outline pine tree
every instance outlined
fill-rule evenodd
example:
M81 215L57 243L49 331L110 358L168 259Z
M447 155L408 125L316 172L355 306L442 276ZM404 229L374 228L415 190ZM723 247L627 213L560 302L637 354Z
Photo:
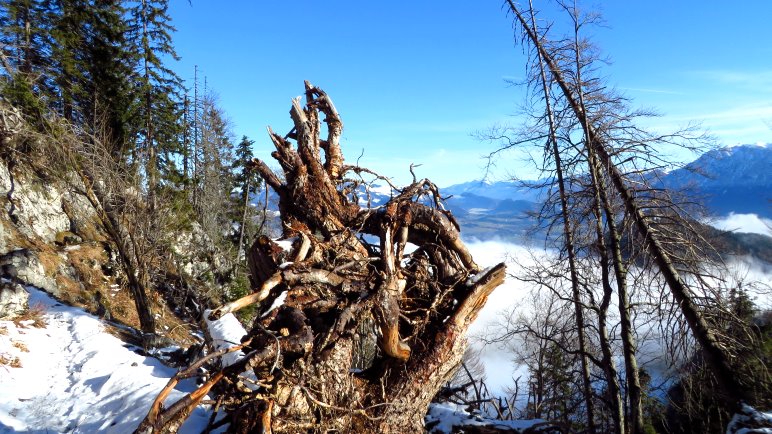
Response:
M2 45L3 67L0 73L4 81L3 95L12 104L34 118L42 116L45 111L45 102L53 93L53 85L49 68L52 45L51 24L51 4L49 0L8 0L0 3L0 45Z
M183 153L180 137L180 118L182 110L179 100L182 87L180 78L164 64L163 58L179 59L173 46L171 35L175 30L169 23L168 0L137 0L128 10L130 17L128 34L135 61L134 75L139 84L135 90L137 103L136 122L138 126L137 145L144 163L151 206L155 207L155 196L159 189L159 183L163 180L179 181L180 173L176 167L177 156Z
M120 159L129 152L128 146L134 131L130 123L134 109L131 93L131 58L125 37L128 27L124 18L125 10L119 0L93 0L88 12L84 26L87 31L86 44L83 48L83 55L85 70L84 95L79 104L85 115L86 121L94 128L102 129L109 148L114 156Z
M84 71L85 60L83 54L83 49L87 44L85 37L86 29L84 24L90 7L89 2L85 0L58 0L53 11L55 16L53 20L52 33L54 42L52 53L52 65L54 69L54 81L59 98L56 104L57 111L67 120L78 124L82 124L82 117L77 102L80 96L84 95L83 84L85 80Z
M230 169L233 159L233 144L231 140L230 128L223 112L217 105L215 98L211 93L202 97L202 106L198 122L198 127L200 135L199 144L200 155L198 159L199 163L198 178L196 187L199 200L196 209L198 217L204 231L215 244L221 244L225 235L231 234L233 229L230 209L233 202L231 193L233 184Z
M253 140L249 140L247 136L243 136L241 140L236 146L234 154L234 160L231 168L233 175L234 190L239 190L240 194L234 198L233 210L236 212L232 219L239 225L237 248L237 258L240 259L245 248L245 241L248 245L250 237L254 236L254 229L251 220L249 198L256 194L260 186L260 180L251 169L250 165L254 157L252 149Z

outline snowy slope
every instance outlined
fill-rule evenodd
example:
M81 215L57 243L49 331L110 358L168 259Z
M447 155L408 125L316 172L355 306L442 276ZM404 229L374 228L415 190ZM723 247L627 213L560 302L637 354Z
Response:
M37 289L28 288L31 294L30 305L42 307L45 311L44 317L48 325L44 328L18 326L10 321L0 321L0 356L10 360L17 358L22 367L0 366L0 433L54 433L58 432L79 433L131 433L146 414L154 398L176 371L153 358L136 354L124 342L105 332L101 320L76 308L61 305ZM201 433L210 417L205 408L199 407L183 427L181 433ZM188 380L172 393L169 399L175 401L196 386Z

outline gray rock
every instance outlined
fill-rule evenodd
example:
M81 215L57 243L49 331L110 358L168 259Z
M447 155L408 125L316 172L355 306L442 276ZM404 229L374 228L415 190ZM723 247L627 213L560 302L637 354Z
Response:
M13 203L13 224L20 233L31 240L36 238L48 243L55 241L56 233L70 229L70 221L62 207L63 192L54 185L46 184L39 180L31 180L29 176L13 176L5 164L0 161L0 195L6 198L10 192ZM11 204L9 202L0 212L9 213Z
M0 195L6 196L12 185L11 182L11 175L8 169L7 165L4 161L0 160Z
M28 306L29 293L26 290L22 285L4 279L0 281L0 319L12 319L27 310Z
M0 205L0 255L7 253L12 247L10 245L12 241L12 234L9 228L10 224L6 224L5 217L7 210Z
M18 249L0 257L0 267L4 270L11 270L11 268L16 269L16 275L14 280L19 283L23 283L37 287L55 296L60 296L60 292L58 287L54 278L48 276L36 253L26 249Z

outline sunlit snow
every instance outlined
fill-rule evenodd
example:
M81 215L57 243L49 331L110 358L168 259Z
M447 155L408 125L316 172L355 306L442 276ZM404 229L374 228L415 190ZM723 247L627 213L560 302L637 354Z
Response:
M134 352L132 347L106 332L101 321L77 308L61 305L37 289L30 288L30 305L42 307L48 325L44 328L18 326L10 321L0 321L0 355L9 360L17 359L21 367L0 364L0 433L53 433L57 432L86 433L102 432L119 434L132 432L144 417L156 396L176 371L154 358L140 355ZM198 407L179 432L199 434L206 427L209 415L203 407ZM193 380L186 380L171 393L169 400L175 401L195 387Z

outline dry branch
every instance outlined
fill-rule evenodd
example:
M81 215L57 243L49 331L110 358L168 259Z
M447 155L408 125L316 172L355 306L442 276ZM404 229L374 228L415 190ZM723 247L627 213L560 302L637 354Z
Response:
M285 240L294 239L291 252L266 237L258 238L247 254L253 293L213 311L213 319L255 303L260 313L247 338L243 359L217 372L202 388L209 390L211 381L222 378L216 388L230 417L230 432L375 432L390 433L421 432L428 405L459 365L464 351L466 330L494 288L502 283L506 272L503 264L482 272L461 240L458 224L443 207L438 188L428 180L416 181L376 208L362 208L356 196L367 185L343 177L346 172L371 173L368 169L345 166L339 143L343 125L330 97L306 81L305 105L294 99L290 113L294 126L285 137L268 130L282 174L274 174L265 162L256 159L252 167L278 195ZM163 433L165 420L177 420L156 406L143 424ZM237 387L239 375L249 370L259 379L256 391ZM176 407L184 415L203 389ZM282 293L286 296L283 305L273 310L268 309ZM328 132L326 139L320 139L322 113ZM408 242L418 247L408 254Z

